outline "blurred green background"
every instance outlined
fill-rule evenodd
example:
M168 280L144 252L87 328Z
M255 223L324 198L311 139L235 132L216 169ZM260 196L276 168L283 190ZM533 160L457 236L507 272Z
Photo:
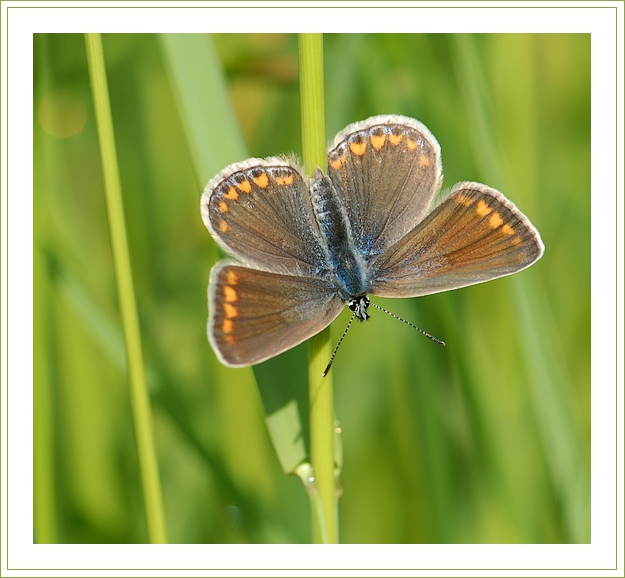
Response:
M328 140L347 124L378 113L414 116L428 126L441 145L446 189L461 180L478 180L501 190L534 222L547 248L542 261L518 275L444 294L409 300L377 300L381 304L447 342L444 349L377 310L368 323L353 326L333 366L336 412L341 428L344 460L339 507L341 543L582 543L590 541L590 35L359 35L325 35L326 123ZM206 339L206 288L210 269L220 254L200 219L199 198L206 181L229 163L245 159L301 151L296 35L242 35L187 36L105 35L103 39L130 248L151 397L168 536L171 542L305 543L311 540L309 501L297 476L285 476L271 443L252 369L225 369L217 361ZM34 45L35 489L35 542L133 542L147 541L103 188L83 35L34 35ZM331 328L336 343L349 318L345 311Z

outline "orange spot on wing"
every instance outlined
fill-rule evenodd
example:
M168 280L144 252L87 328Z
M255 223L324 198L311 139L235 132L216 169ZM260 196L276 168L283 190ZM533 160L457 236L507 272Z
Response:
M236 285L238 282L238 277L237 275L234 271L230 270L227 273L227 281L228 285Z
M234 200L238 199L239 194L233 186L231 186L226 194L223 195L223 198L230 200Z
M353 142L349 144L349 147L352 153L358 156L361 156L365 154L367 146L366 142Z
M422 167L428 167L430 164L430 160L427 156L423 155L422 154L419 158L419 165Z
M225 220L224 220L222 218L219 224L219 230L223 233L229 232L230 228L228 224Z
M512 239L513 244L518 245L522 242L520 237L518 236L517 236Z
M504 225L502 228L502 232L508 235L513 235L514 233L514 231L510 225L506 224L504 224Z
M219 200L219 212L222 213L228 212L228 206L226 202L222 200Z
M254 183L259 187L264 190L268 185L269 181L268 177L266 173L262 173L261 175L255 178L254 179Z
M235 318L238 316L238 312L235 306L227 302L223 304L223 307L226 318Z
M406 145L409 150L413 150L417 148L418 144L411 140L412 139L407 138L406 141Z
M289 185L293 184L294 180L293 174L288 174L287 176L283 177L275 177L275 180L277 184L281 186L285 185Z
M222 324L222 330L224 333L228 333L232 332L234 323L229 319L225 319Z
M250 193L252 189L251 184L248 180L245 180L238 184L237 183L237 188L241 191L246 193Z
M390 134L388 138L392 146L397 146L403 139L403 135L401 134L398 135Z
M333 160L329 163L332 168L336 170L340 169L340 167L346 162L346 158L347 157L343 156L341 157Z
M489 208L486 203L482 198L478 202L477 207L476 209L478 214L482 216L486 216L492 212L492 209Z
M226 302L233 302L238 300L238 296L235 289L231 286L224 286L223 291Z
M370 142L374 149L378 151L382 148L385 142L385 135L375 136L377 135L372 135L370 138Z
M494 230L503 224L503 220L501 217L498 212L494 212L494 214L490 217L489 222L490 225Z

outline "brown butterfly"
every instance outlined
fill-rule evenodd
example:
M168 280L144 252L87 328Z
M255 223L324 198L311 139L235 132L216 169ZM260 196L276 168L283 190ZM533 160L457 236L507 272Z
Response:
M250 159L227 167L208 183L201 199L201 217L214 238L237 261L222 261L214 266L210 276L208 337L219 359L228 366L244 366L264 361L295 346L327 327L347 304L360 320L368 319L369 294L387 297L415 297L471 285L514 273L531 265L543 255L544 247L539 234L527 218L498 191L480 183L460 182L435 208L430 208L443 178L439 143L422 123L403 116L378 116L347 126L335 138L327 156L327 176L319 168L310 182L294 162L280 158Z

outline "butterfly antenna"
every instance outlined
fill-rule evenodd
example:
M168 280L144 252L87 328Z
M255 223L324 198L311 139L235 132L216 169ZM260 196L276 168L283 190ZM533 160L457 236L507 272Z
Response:
M340 339L335 348L330 360L323 373L322 378L326 376L329 371L331 367L338 350L350 327L356 314L355 311L351 317L349 322Z
M370 305L371 305L393 317L403 322L413 328L419 331L419 332L433 341L445 347L445 342L435 337L429 333L418 327L406 320L398 316L384 308L370 301Z

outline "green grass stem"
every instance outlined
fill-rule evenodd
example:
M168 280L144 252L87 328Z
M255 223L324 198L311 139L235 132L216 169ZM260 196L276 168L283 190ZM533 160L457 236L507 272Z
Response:
M109 226L118 293L127 354L132 409L144 498L148 536L151 543L166 543L166 536L161 489L153 437L150 402L147 388L140 333L132 276L114 137L101 37L99 34L85 34L85 40L100 149Z
M313 538L315 542L336 543L338 539L337 495L335 477L334 450L334 418L332 372L322 379L322 374L331 354L330 328L309 339L308 346L309 374L311 460L316 491L311 493L313 525ZM317 167L326 169L323 50L323 34L299 34L299 64L303 162L308 175L312 176Z

